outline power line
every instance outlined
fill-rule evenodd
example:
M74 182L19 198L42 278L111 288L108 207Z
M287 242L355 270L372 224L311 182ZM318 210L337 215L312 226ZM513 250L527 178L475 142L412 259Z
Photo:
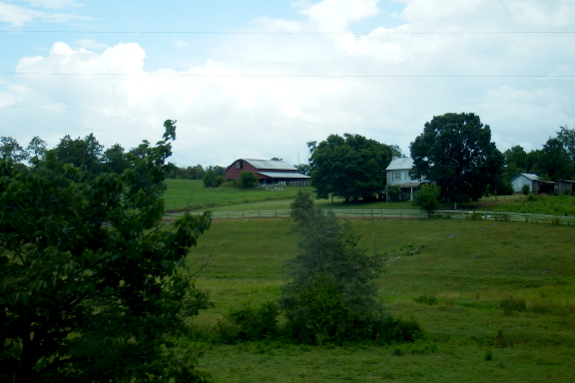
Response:
M343 32L248 32L226 31L84 31L52 30L46 31L38 30L0 30L0 33L21 34L32 33L30 34L49 33L74 34L169 34L202 34L225 35L347 35L351 34L374 35L468 35L506 35L529 34L575 34L575 31L482 31L460 32L366 32L357 31Z
M59 76L78 76L82 77L93 76L113 76L120 77L124 76L128 77L132 76L137 77L228 77L255 78L535 78L556 79L575 78L575 75L275 75L253 74L189 74L183 73L165 74L143 73L52 73L30 72L25 73L7 72L0 72L0 75Z

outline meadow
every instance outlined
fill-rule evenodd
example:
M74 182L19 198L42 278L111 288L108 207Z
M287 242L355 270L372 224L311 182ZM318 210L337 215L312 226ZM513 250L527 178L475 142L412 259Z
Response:
M202 369L211 373L218 382L301 382L386 381L502 381L559 382L572 381L572 362L575 358L575 255L572 244L573 228L524 223L441 220L379 220L375 222L375 251L387 254L386 272L378 282L382 300L391 315L416 319L426 331L427 338L417 343L378 347L367 344L334 345L310 347L269 342L248 343L236 345L211 344L201 362ZM255 219L251 220L217 220L187 259L196 268L210 255L212 261L197 277L197 286L209 292L215 307L202 313L193 323L208 329L231 308L276 299L283 283L282 264L296 253L296 239L290 229L290 221L285 219ZM365 220L353 220L353 226L363 237L361 245L368 251L373 252L372 222Z

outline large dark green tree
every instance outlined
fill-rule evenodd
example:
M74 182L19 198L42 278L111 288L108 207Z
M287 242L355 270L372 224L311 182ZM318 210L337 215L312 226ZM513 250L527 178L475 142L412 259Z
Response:
M331 135L325 140L319 143L309 141L308 146L310 150L310 172L312 180L312 184L315 188L319 198L328 198L329 194L344 198L348 201L373 198L381 194L385 183L385 170L391 160L394 153L392 147L364 137L360 135L343 134L345 136Z
M190 247L195 245L199 235L210 226L210 215L197 216L185 215L178 219L171 230L162 229L165 160L171 153L171 142L175 137L175 125L168 119L163 139L154 146L144 142L139 156L125 156L129 165L122 173L106 172L80 177L82 162L63 162L58 157L58 151L47 151L45 159L35 158L31 167L9 160L0 160L0 313L0 382L78 382L203 381L202 376L194 370L194 355L175 350L170 338L185 327L185 320L207 306L207 296L195 288L190 274L186 273L184 260Z
M566 126L561 126L559 132L557 132L557 137L562 143L566 151L569 156L575 174L575 128L569 128Z
M569 155L560 139L556 138L550 138L543 147L541 151L538 166L538 171L542 177L549 179L569 179L573 177L574 167Z
M441 189L442 197L447 200L458 202L470 200L476 200L484 195L489 191L497 190L498 186L502 179L501 174L504 161L503 156L492 141L490 127L481 123L479 116L472 113L448 113L434 118L425 124L423 133L410 144L411 156L414 162L412 173L417 178L422 177L429 181L436 183Z

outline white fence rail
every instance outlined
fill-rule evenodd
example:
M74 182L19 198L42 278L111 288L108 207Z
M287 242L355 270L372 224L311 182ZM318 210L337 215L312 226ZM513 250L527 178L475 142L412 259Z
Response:
M455 210L442 210L440 211L435 211L432 216L436 218L453 219L484 220L525 222L544 223L559 225L575 225L575 216L559 216L539 214L485 211ZM418 219L427 218L429 214L425 211L416 209L327 209L332 211L337 217L352 218L397 218L401 219L405 218ZM285 218L290 216L291 209L276 209L274 210L253 210L231 211L213 211L212 215L214 219L235 219L258 218ZM166 218L171 219L183 213L167 213ZM190 214L202 214L202 212L193 212Z

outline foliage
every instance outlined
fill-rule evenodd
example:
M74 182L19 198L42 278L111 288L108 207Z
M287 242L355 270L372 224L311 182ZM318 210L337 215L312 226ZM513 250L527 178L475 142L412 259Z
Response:
M168 119L163 139L154 146L144 143L138 156L127 155L129 167L121 173L93 173L88 171L96 156L83 161L78 143L66 138L56 150L47 152L45 159L37 159L31 168L6 159L0 162L0 284L0 380L14 382L46 382L50 381L89 382L132 382L144 380L204 381L203 377L194 370L194 355L180 353L171 347L170 338L185 327L184 321L208 306L207 295L195 289L190 276L179 271L189 250L210 224L210 215L197 216L185 215L175 221L171 231L161 230L165 167L165 160L171 153L171 142L175 137L175 125ZM70 161L63 161L63 148L69 149ZM92 135L88 142L97 143ZM94 155L100 146L94 145Z
M398 201L400 197L401 193L401 187L398 185L387 185L386 188L386 195L390 202L391 201Z
M377 327L384 319L383 309L376 299L377 291L374 281L382 270L382 256L367 256L365 252L357 247L358 238L352 230L349 221L342 226L331 212L327 213L314 207L310 193L299 193L292 206L292 216L295 222L295 230L300 235L299 254L286 264L286 272L289 282L283 286L280 307L284 312L287 322L287 331L290 337L300 342L316 344L374 339L377 335Z
M557 138L560 140L569 156L571 161L571 163L575 168L575 128L569 128L566 126L561 126L559 132L557 132Z
M254 341L273 338L278 334L279 330L278 320L279 310L277 303L273 301L269 301L256 306L252 305L246 305L240 309L230 310L225 319L225 323L220 322L218 328L223 340L234 343L238 341Z
M4 136L0 138L0 158L5 160L10 159L15 162L19 162L24 160L28 158L29 154L20 145L14 138Z
M252 189L257 187L259 183L257 176L253 173L249 171L243 171L239 173L238 184L238 186L244 189Z
M295 166L297 173L303 174L309 176L311 172L310 165L308 164L297 164Z
M480 199L489 189L497 189L504 160L502 155L491 141L491 134L489 126L481 123L479 116L472 113L449 113L441 116L436 116L424 125L424 132L415 139L410 145L411 155L414 161L412 173L416 178L424 178L437 184L441 189L442 197L447 200L458 202Z
M568 153L565 149L562 142L557 138L550 138L543 147L541 151L538 170L543 178L552 179L568 179L573 178L575 167Z
M348 201L371 198L381 195L384 187L385 179L385 169L391 161L393 151L391 147L359 135L344 134L344 136L330 135L326 140L319 143L309 141L308 146L310 150L310 164L312 184L319 198L328 198L329 194L344 198Z
M521 190L524 195L528 195L530 191L530 189L529 185L525 185L527 184L523 185Z
M429 212L432 212L441 206L439 200L441 193L440 187L434 184L422 184L420 191L416 192L414 196L414 205L419 206L423 209Z
M224 181L224 177L220 175L217 175L215 171L213 170L208 170L204 175L202 180L205 187L209 187L214 188L219 187Z
M86 177L90 177L97 174L101 171L101 158L103 151L103 147L92 134L90 134L83 139L79 138L73 139L68 135L61 139L59 143L54 150L56 159L62 164L67 164L78 169L78 176L80 180Z

